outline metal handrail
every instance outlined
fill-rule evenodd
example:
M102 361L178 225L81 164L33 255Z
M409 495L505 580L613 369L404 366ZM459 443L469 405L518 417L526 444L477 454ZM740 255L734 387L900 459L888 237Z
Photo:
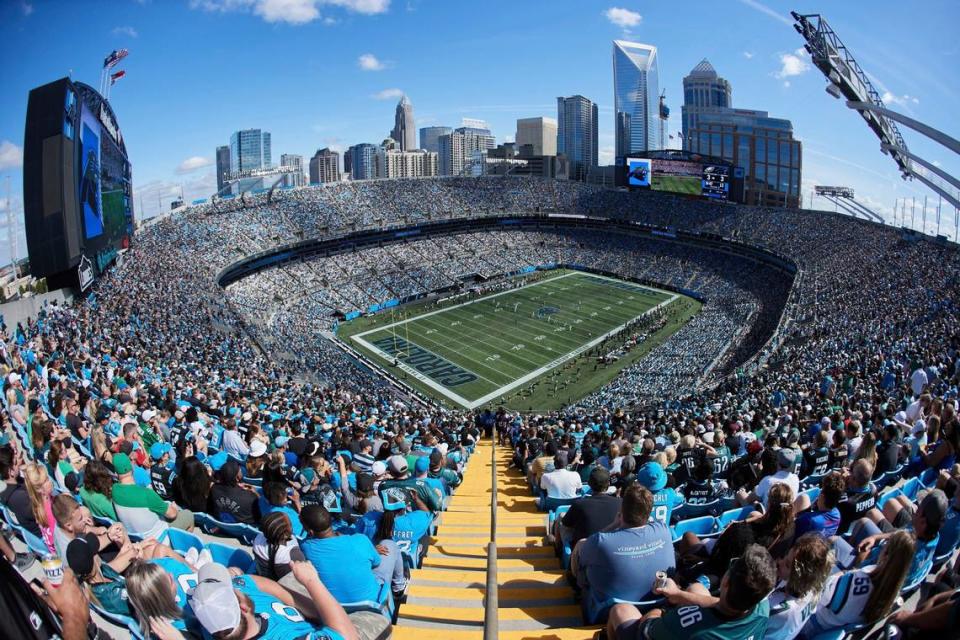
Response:
M496 434L492 436L491 451L491 517L490 540L487 546L487 563L485 601L484 630L483 634L484 640L495 640L498 636L498 585L497 562L496 527L497 517L497 476L496 453Z

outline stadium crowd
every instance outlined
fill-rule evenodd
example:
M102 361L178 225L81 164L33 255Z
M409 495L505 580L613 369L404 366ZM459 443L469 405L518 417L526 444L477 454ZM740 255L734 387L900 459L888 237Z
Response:
M956 249L902 239L894 230L825 214L697 202L653 194L627 194L568 182L503 178L372 182L303 189L205 205L146 226L121 262L101 277L91 295L68 306L49 305L34 321L3 329L0 357L5 407L0 454L0 501L7 524L31 549L20 554L2 537L0 570L11 586L38 556L61 559L64 571L23 596L36 617L12 616L21 637L33 636L40 625L72 640L90 634L90 610L153 637L376 637L403 602L408 572L428 550L428 535L484 427L493 427L558 523L550 533L581 594L588 623L608 622L607 637L663 638L714 632L713 637L813 638L822 631L891 622L906 634L958 628L960 575L953 557L960 534L960 430L956 406L960 387L959 264ZM448 412L411 402L317 337L331 328L333 313L446 286L464 273L497 273L551 262L581 264L695 290L708 300L701 314L638 364L575 408L545 416ZM230 263L281 244L373 226L399 226L432 219L546 211L624 217L660 227L721 235L786 255L800 266L795 282L739 258L665 242L589 232L505 232L433 238L304 262L258 273L221 290L216 277ZM239 541L240 547L205 543L189 533L194 529Z

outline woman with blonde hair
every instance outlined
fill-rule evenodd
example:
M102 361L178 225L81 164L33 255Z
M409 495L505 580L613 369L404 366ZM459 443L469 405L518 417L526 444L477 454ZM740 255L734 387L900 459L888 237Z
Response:
M27 492L30 498L33 516L40 529L41 535L50 553L55 555L56 551L54 540L54 530L56 523L52 509L52 502L53 484L43 463L33 463L24 466L23 473Z
M862 459L867 460L871 465L871 467L876 468L878 456L877 451L877 439L876 434L872 431L868 431L863 437L854 459L853 462Z
M181 631L187 631L186 617L193 619L192 611L188 612L181 608L181 605L189 606L185 595L181 601L179 593L182 588L177 585L181 580L193 587L196 583L196 577L186 565L182 565L185 571L179 575L175 568L171 572L169 567L155 562L136 562L126 571L125 582L130 604L140 624L141 631L144 638L151 638L151 630L158 636L157 630L159 625L168 624Z
M770 615L765 637L769 640L793 638L798 634L812 614L834 563L831 547L824 537L815 533L809 533L798 538L787 555L777 562L779 585L769 597Z
M820 598L817 610L804 627L803 634L809 638L829 630L855 624L872 624L888 615L899 594L912 563L916 545L913 535L903 530L897 530L887 540L875 566L855 569L835 574L829 578Z

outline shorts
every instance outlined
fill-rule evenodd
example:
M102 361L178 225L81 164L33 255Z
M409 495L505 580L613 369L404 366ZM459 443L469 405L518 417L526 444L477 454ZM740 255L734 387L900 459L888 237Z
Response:
M911 524L913 515L917 507L913 504L903 508L899 511L894 519L892 524L885 518L880 521L880 528L883 533L890 533L899 529L905 528Z

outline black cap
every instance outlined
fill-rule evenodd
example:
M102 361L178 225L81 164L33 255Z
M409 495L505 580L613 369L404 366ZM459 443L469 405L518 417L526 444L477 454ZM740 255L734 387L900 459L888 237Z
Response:
M66 551L67 564L74 572L81 579L88 577L93 572L94 558L99 551L99 542L97 536L91 533L77 537L68 544Z

